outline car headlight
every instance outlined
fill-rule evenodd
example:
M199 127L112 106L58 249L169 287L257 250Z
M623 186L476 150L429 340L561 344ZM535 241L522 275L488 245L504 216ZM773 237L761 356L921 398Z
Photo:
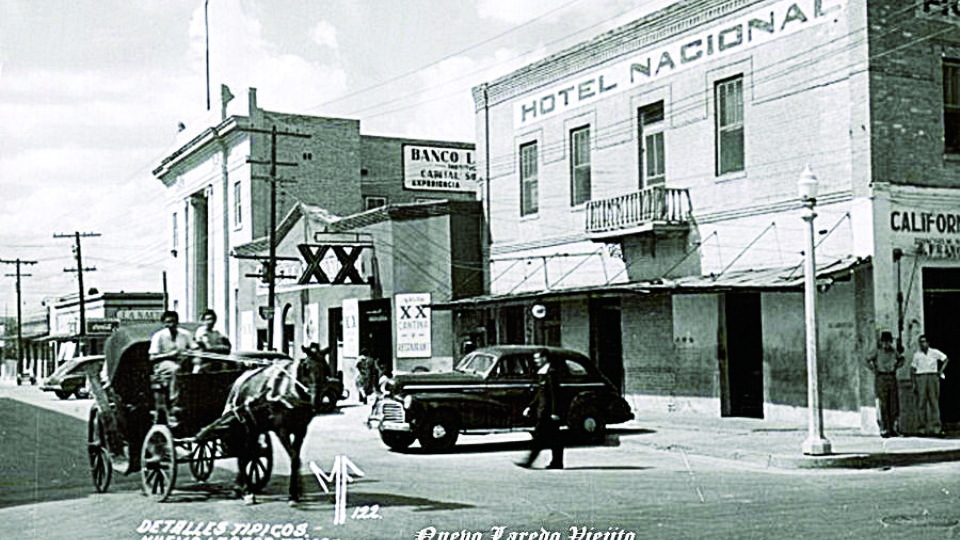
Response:
M412 395L408 395L404 397L402 402L404 409L410 409L413 403L413 397Z

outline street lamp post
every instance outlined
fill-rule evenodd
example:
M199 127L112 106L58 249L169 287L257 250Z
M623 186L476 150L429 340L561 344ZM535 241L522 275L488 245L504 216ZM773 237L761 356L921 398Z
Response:
M802 453L808 455L824 455L832 453L830 441L825 438L823 430L823 418L817 359L817 298L815 252L815 234L814 221L816 214L814 210L818 188L818 180L808 165L804 170L798 183L798 190L804 205L802 218L807 224L806 245L804 261L804 300L806 335L806 349L809 417L808 437L802 444Z

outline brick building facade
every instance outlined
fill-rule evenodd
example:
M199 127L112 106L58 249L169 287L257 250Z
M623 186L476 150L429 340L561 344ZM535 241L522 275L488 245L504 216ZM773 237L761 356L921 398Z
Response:
M820 308L818 313L821 383L828 422L845 422L875 431L872 376L864 366L882 329L901 337L909 358L922 331L947 355L960 356L960 340L947 330L948 304L960 299L960 204L960 68L960 13L955 2L930 0L907 4L886 0L687 0L474 88L477 119L478 169L489 227L490 282L485 296L444 306L461 314L461 335L482 334L487 341L553 343L589 352L605 372L635 400L635 405L734 416L799 416L806 405L802 264L806 234L796 183L807 164L819 178L816 225ZM960 421L960 368L944 380L943 417L946 422ZM908 370L901 370L904 430L911 430L913 414Z

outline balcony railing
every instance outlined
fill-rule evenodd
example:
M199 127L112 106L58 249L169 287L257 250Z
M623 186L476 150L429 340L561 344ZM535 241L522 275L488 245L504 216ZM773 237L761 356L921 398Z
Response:
M674 189L657 186L618 197L600 200L589 201L586 208L586 231L588 235L610 237L611 233L650 230L659 225L674 226L685 226L689 222L692 210L688 189Z

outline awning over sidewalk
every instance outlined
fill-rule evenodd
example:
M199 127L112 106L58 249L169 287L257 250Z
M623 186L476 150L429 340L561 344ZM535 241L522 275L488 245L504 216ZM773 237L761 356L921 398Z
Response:
M802 292L804 285L804 276L802 264L785 267L774 267L729 271L719 275L715 274L639 282L533 291L504 295L484 295L431 304L431 309L446 310L477 308L485 306L523 304L540 299L612 296L630 294L703 294L730 291L779 292ZM822 286L849 279L852 272L858 268L870 264L870 257L847 257L817 266L817 284Z

